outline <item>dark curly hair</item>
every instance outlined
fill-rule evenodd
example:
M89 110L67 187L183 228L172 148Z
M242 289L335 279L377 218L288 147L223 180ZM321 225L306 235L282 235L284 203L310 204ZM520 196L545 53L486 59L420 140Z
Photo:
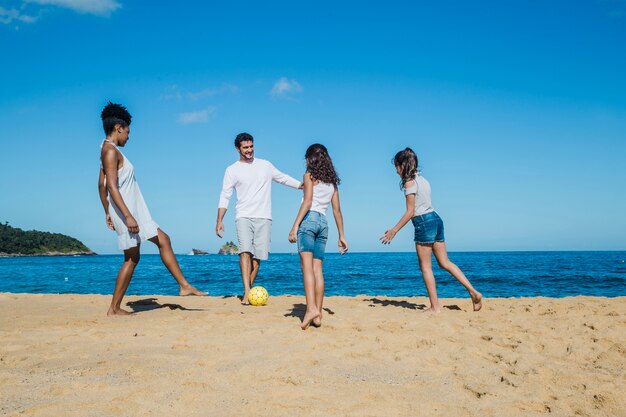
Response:
M400 186L403 190L405 187L407 182L414 180L418 172L418 159L416 153L410 148L408 147L401 151L396 154L392 161L395 167L400 167L401 182Z
M340 179L337 174L331 159L325 146L320 144L312 144L307 150L305 156L307 169L305 170L311 175L312 179L326 183L333 184L336 188L340 183Z
M241 142L245 141L249 141L254 142L253 136L248 133L244 132L237 135L234 141L235 147L239 149L241 145Z
M126 108L122 105L113 103L109 101L102 111L101 116L102 121L104 130L106 135L108 135L114 131L115 125L119 124L124 127L129 126L131 122L132 117Z

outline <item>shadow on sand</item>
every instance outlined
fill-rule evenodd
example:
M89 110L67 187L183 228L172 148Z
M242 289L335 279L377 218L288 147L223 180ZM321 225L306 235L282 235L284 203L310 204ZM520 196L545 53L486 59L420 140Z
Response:
M171 310L196 311L205 311L205 309L191 309L184 307L179 304L170 303L160 304L157 300L157 298L147 298L139 300L126 302L126 305L130 307L133 311L133 313L136 313L154 310L162 308L168 308Z
M306 305L301 303L297 304L294 304L291 311L285 314L284 313L284 317L296 317L303 321L306 311ZM323 307L322 310L330 315L334 315L336 313L330 309L326 307Z
M384 307L389 306L399 307L404 308L416 310L424 310L428 307L424 304L417 304L402 300L403 301L391 300L384 300L377 298L373 298L369 299L365 299L364 301L371 302L370 306L375 307L376 305L380 305Z

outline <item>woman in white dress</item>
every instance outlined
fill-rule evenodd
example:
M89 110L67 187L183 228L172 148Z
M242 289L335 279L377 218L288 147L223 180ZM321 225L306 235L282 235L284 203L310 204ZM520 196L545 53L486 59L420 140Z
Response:
M147 240L156 244L163 262L180 286L179 295L204 295L208 293L199 291L188 282L184 276L173 252L170 239L153 220L147 207L135 178L133 165L122 153L119 148L125 146L129 139L131 116L124 106L109 102L104 108L101 115L106 136L101 146L101 166L99 180L99 194L105 213L107 226L117 233L119 246L124 253L124 262L118 273L113 296L107 315L127 315L132 313L121 308L121 302L130 282L135 268L140 258L140 243Z

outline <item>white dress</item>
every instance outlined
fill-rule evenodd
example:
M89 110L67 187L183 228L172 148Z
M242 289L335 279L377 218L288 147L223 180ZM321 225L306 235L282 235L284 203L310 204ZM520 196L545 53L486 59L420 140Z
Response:
M104 141L114 146L121 153L123 160L123 165L118 171L118 188L124 202L139 226L139 233L129 233L126 223L125 217L120 210L115 204L109 193L108 197L109 205L109 213L117 234L119 247L122 251L138 246L141 242L157 236L159 226L153 220L142 195L138 184L135 178L133 165L130 162L117 147L109 141Z

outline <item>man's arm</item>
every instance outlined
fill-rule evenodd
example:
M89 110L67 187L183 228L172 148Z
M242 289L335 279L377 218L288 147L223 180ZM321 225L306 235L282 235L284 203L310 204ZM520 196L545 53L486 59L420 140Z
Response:
M224 232L223 219L228 207L229 203L231 197L233 192L234 184L228 170L224 173L223 185L222 190L220 194L216 224L216 229L215 229L217 236L221 238Z
M303 184L299 181L283 173L271 164L270 165L272 172L272 180L280 184L288 186L292 188L298 189L302 188Z

